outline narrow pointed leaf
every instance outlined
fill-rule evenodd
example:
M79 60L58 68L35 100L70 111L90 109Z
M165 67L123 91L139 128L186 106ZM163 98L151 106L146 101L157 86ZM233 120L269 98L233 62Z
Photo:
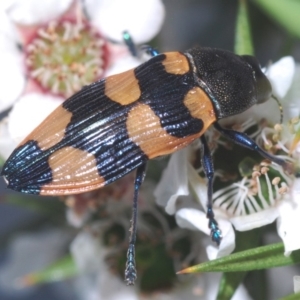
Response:
M45 283L64 280L73 277L77 275L77 268L74 260L71 255L68 255L51 265L45 269L34 273L28 274L22 277L17 280L19 286L21 287L28 286Z
M295 251L289 256L284 256L284 247L282 243L265 246L256 248L232 254L226 257L224 257L187 268L177 273L180 274L188 273L209 272L228 272L247 271L264 269L281 266L292 265L300 262L300 250Z
M247 3L246 0L239 0L239 4L236 24L235 43L234 50L236 54L241 55L253 55L254 53L252 40L251 31L248 15Z

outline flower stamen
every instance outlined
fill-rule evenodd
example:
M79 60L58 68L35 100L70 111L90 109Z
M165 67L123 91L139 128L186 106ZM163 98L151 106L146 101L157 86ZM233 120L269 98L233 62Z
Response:
M282 195L287 192L287 183L281 181L286 179L277 168L272 165L269 161L265 160L259 165L254 166L251 176L244 176L240 182L236 182L222 189L215 192L213 196L214 202L214 206L218 207L226 212L229 216L241 216L253 214L267 209L276 205L278 201L282 200ZM272 175L275 170L281 177Z
M106 49L106 44L97 31L88 24L83 22L76 22L68 20L63 20L52 22L45 27L38 29L36 34L29 44L26 45L26 65L30 76L35 79L42 89L50 91L55 94L58 94L64 97L69 97L77 91L84 85L90 84L101 77L107 64Z

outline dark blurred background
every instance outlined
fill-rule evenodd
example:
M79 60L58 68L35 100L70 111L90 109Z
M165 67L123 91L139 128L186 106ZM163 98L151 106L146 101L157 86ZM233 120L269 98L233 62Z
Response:
M177 0L165 0L166 10L166 17L164 25L158 39L161 46L162 51L171 50L185 50L195 45L207 46L221 48L233 51L235 26L237 10L237 0L231 0L223 1L187 0L183 1ZM298 62L300 58L300 41L289 36L289 34L270 18L251 1L248 1L248 5L255 53L262 65L276 60L284 55L292 55Z

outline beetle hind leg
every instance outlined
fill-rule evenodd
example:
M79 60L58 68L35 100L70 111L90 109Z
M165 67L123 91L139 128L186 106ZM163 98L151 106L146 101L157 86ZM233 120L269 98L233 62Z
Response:
M201 156L201 160L203 169L206 177L208 181L207 184L207 213L206 215L209 220L209 227L211 231L211 237L214 242L219 246L222 239L222 234L220 229L219 229L217 221L215 219L213 209L212 207L213 203L212 201L213 187L214 169L211 154L205 138L203 134L200 139L202 143Z
M134 184L134 193L132 211L132 216L130 234L130 238L129 245L127 253L127 257L125 273L125 281L127 285L133 285L137 277L137 274L135 260L135 244L136 240L137 222L138 197L140 188L145 176L146 167L146 163L144 163L138 167L136 172L136 176Z

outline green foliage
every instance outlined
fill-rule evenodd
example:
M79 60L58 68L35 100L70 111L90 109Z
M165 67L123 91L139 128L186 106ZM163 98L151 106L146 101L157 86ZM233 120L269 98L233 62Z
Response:
M181 273L220 272L231 272L248 271L264 269L283 266L292 265L300 262L300 250L295 251L294 250L290 256L284 256L284 246L282 243L274 244L255 248L231 254L231 255L210 261L188 268L180 272Z
M296 0L254 0L255 3L264 10L267 15L268 15L273 19L281 26L291 35L295 37L300 38L300 20L299 16L300 12L300 1Z
M239 5L238 9L236 25L235 40L234 50L236 54L243 55L254 55L253 42L252 44L251 30L248 15L248 11L247 4L246 0L239 0Z
M53 282L65 280L74 277L77 273L77 267L71 255L66 255L66 256L57 261L43 270L34 273L28 274L23 277L19 279L21 285L26 286Z

